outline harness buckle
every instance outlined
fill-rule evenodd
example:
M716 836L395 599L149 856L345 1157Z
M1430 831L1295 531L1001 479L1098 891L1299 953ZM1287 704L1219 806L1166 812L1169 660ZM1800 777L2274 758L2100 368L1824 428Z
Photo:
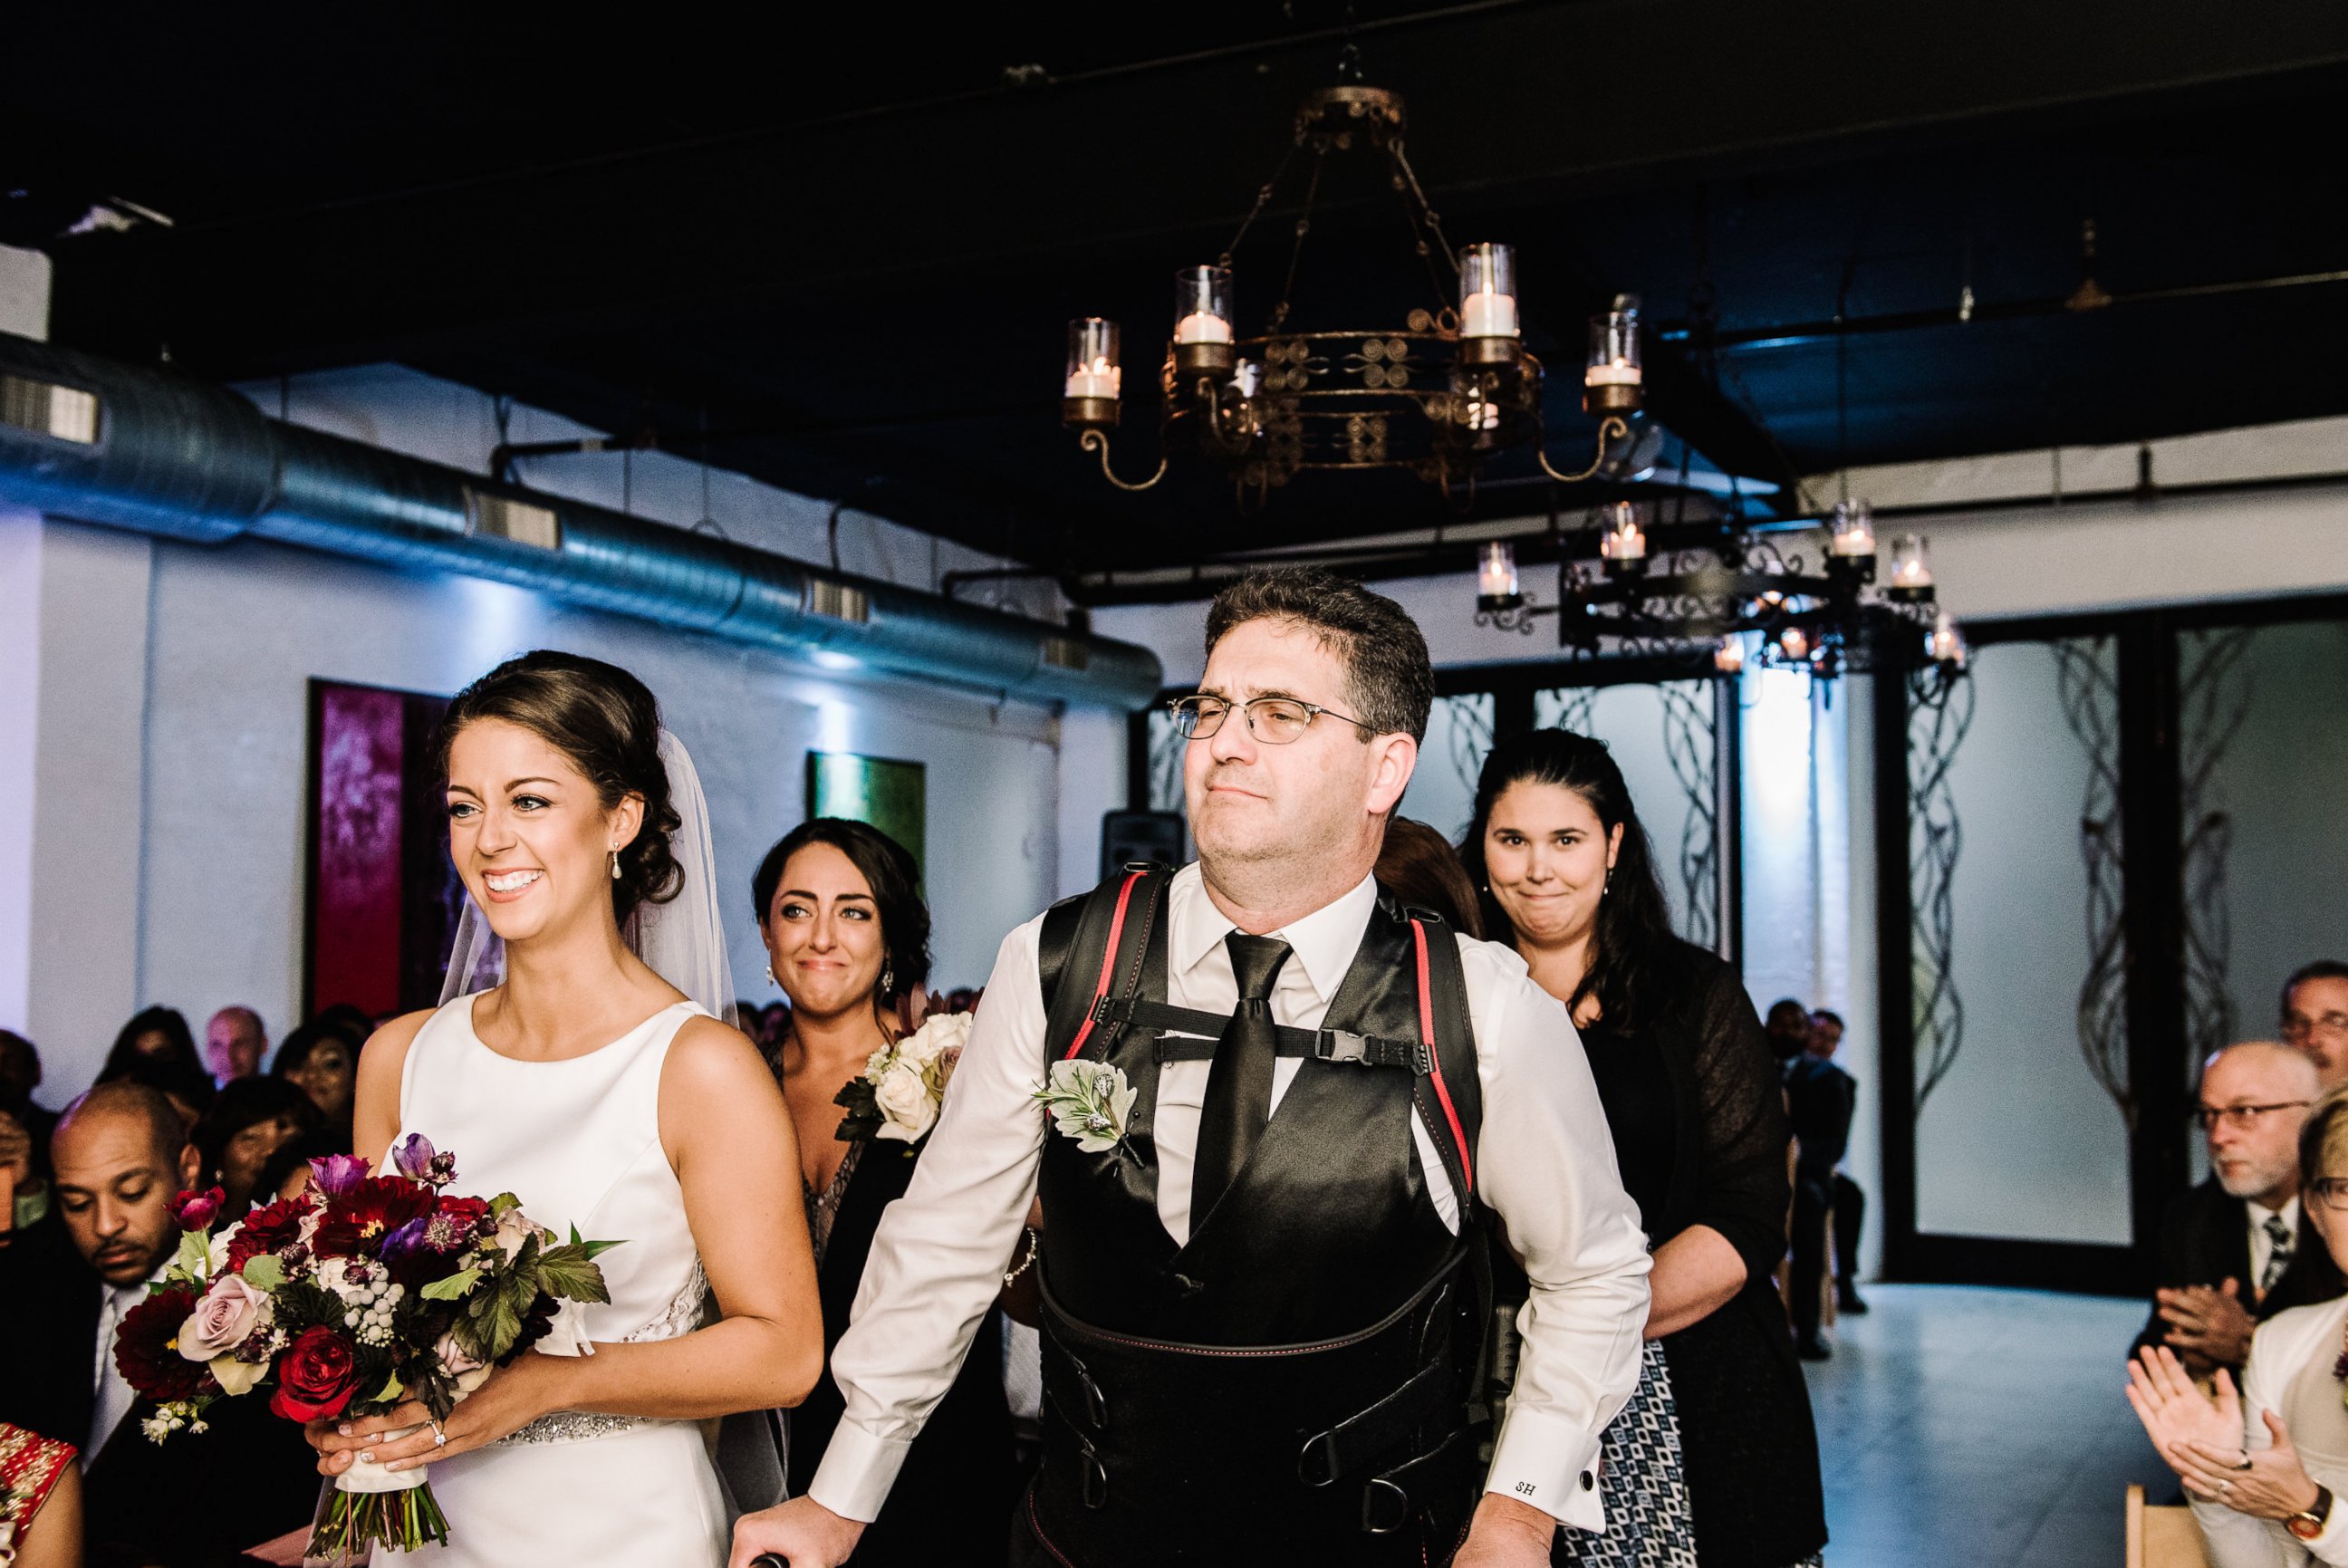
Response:
M1319 1032L1326 1046L1322 1059L1335 1063L1361 1066L1371 1065L1368 1037L1360 1034L1341 1030L1324 1029Z
M1403 1528L1411 1518L1411 1501L1408 1493L1402 1486L1384 1476L1369 1481L1364 1490L1362 1510L1362 1528L1365 1533L1381 1534L1392 1533Z

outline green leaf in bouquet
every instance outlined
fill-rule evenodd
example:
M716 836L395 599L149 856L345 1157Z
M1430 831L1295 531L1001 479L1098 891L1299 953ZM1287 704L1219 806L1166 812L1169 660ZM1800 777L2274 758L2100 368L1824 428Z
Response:
M242 1277L248 1285L265 1294L276 1291L285 1283L285 1273L283 1262L272 1253L257 1253L246 1261L241 1272Z
M504 1215L521 1207L521 1201L512 1192L501 1192L489 1201L489 1209L493 1217L501 1219Z
M420 1294L426 1300L450 1301L461 1299L471 1292L481 1277L479 1266L470 1266L456 1274L427 1284L421 1287Z
M592 1254L585 1243L575 1243L551 1248L541 1260L541 1286L546 1293L558 1298L582 1302L608 1303L611 1299L600 1267L592 1261Z
M405 1386L396 1372L389 1375L386 1383L372 1398L373 1402L389 1405L397 1403L405 1391Z
M478 1342L468 1350L484 1362L501 1363L511 1354L522 1326L521 1313L503 1288L483 1292L471 1301L469 1311Z
M611 1249L623 1243L619 1240L593 1241L582 1241L575 1224L571 1227L569 1245L583 1249L585 1257L592 1259Z
M209 1266L209 1233L202 1231L186 1231L181 1233L178 1251L172 1264L172 1271L195 1281L206 1278Z

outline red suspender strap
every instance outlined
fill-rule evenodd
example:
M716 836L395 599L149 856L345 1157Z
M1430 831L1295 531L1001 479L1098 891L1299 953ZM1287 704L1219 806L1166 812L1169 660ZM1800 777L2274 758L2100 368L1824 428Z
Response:
M1470 1154L1464 1130L1446 1085L1436 1034L1432 1004L1429 959L1425 925L1415 918L1411 921L1415 942L1418 1006L1423 1042L1427 1051L1431 1083L1450 1129L1468 1192L1466 1196L1473 1196L1474 1180Z
M1080 1053L1094 1027L1099 1002L1107 995L1113 983L1118 948L1132 889L1144 873L1138 871L1129 871L1120 888L1111 923L1093 1004L1063 1058L1073 1059ZM1422 975L1425 967L1422 952Z

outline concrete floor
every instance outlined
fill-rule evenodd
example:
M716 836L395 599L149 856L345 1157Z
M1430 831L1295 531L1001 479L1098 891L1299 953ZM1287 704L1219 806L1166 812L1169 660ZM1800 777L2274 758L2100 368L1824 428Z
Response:
M1862 1289L1872 1312L1838 1324L1832 1361L1806 1366L1821 1444L1831 1568L2120 1568L2125 1486L2144 1482L2156 1501L2168 1500L2175 1480L2151 1450L2124 1398L2124 1354L2147 1310L2137 1302L1978 1287L1871 1285Z

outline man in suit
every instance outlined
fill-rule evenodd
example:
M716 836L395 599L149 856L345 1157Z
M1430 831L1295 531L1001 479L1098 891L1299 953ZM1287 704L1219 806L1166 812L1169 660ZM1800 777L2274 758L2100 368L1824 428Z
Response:
M2322 1088L2328 1090L2348 1081L2348 965L2335 960L2319 960L2302 966L2288 978L2281 992L2281 1026L2282 1041L2303 1052L2315 1066Z
M2209 1057L2203 1071L2197 1110L2206 1135L2211 1177L2170 1202L2155 1242L2157 1287L2151 1315L2131 1350L2166 1343L2197 1377L2223 1367L2240 1374L2257 1324L2289 1307L2326 1300L2348 1288L2321 1240L2309 1234L2302 1221L2297 1149L2300 1131L2321 1091L2316 1068L2304 1053L2276 1043L2254 1042L2233 1046Z
M1805 1049L1787 1072L1789 1120L1797 1143L1791 1242L1791 1309L1799 1353L1805 1359L1824 1360L1832 1353L1819 1334L1826 1259L1826 1229L1828 1207L1839 1204L1838 1167L1846 1150L1857 1098L1857 1081L1830 1059L1844 1033L1839 1016L1824 1011L1807 1016L1810 1026ZM1856 1251L1856 1222L1846 1227L1837 1210L1838 1233L1847 1233L1846 1249ZM1857 1302L1856 1290L1849 1290L1848 1302Z
M318 1489L314 1460L296 1424L271 1416L259 1397L221 1400L208 1413L209 1430L154 1444L139 1428L145 1411L113 1364L113 1330L177 1251L174 1195L195 1179L198 1160L169 1100L150 1088L123 1080L94 1088L62 1114L51 1143L54 1212L0 1253L0 1297L9 1319L0 1336L0 1418L74 1444L81 1450L90 1568L202 1568L233 1561L242 1547L282 1535L309 1521Z

